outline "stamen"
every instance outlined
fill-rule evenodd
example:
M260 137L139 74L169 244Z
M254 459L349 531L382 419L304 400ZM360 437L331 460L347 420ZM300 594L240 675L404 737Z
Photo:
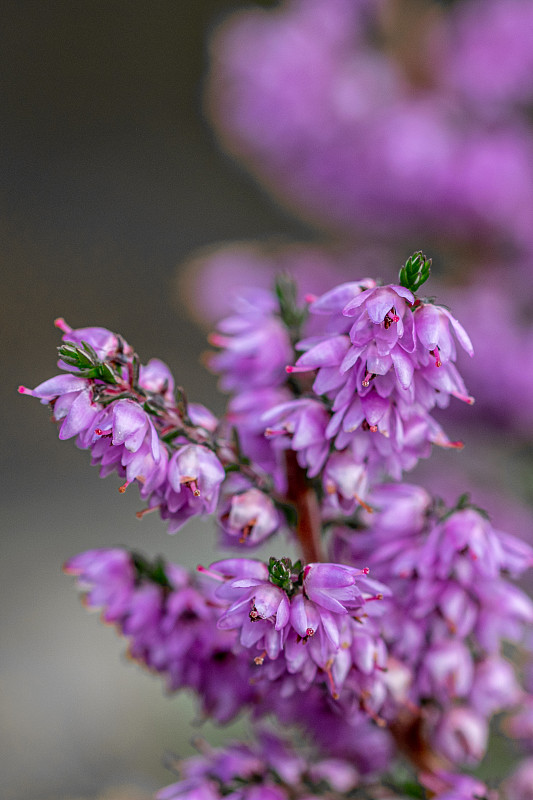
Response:
M392 323L398 322L400 318L396 313L393 306L385 316L384 321L384 325L385 329L389 329Z
M98 436L110 436L112 433L112 429L107 430L103 430L100 428L95 428L94 433Z
M285 371L289 374L296 373L303 373L307 372L312 371L313 367L301 366L295 366L288 365L285 367Z
M222 348L227 346L231 343L231 339L222 335L218 333L210 333L207 338L209 343L210 344L216 347Z
M362 385L363 387L367 387L369 386L372 379L375 378L375 374L371 373L367 370L364 377L362 381Z
M373 508L359 497L355 492L353 496L353 497L368 513L373 513Z
M189 476L183 476L180 480L180 484L184 485L187 488L192 492L195 497L200 497L201 493L198 487L197 480L199 479Z
M197 565L196 570L201 573L221 582L225 582L225 581L233 578L235 576L225 576L220 573L214 571L207 568L202 565Z
M18 388L19 393L33 396L33 390L30 389L22 385L21 384Z
M159 504L152 507L148 507L139 511L136 512L136 516L139 520L141 519L148 514L160 509L160 504Z
M316 301L317 299L317 295L311 294L306 294L304 297L304 301L307 303L312 303Z
M332 658L326 663L326 667L325 671L328 678L328 681L330 685L331 694L334 700L339 700L339 694L335 686L332 674L331 669L333 662Z
M270 428L266 428L264 432L264 436L268 438L279 435L286 435L290 433L286 428L278 429Z
M383 718L379 717L375 711L366 705L365 701L362 697L361 702L361 707L379 727L386 727L386 722Z
M464 447L464 443L460 441L456 441L452 442L446 439L443 434L439 434L433 441L435 445L450 449L461 449Z
M251 609L249 613L249 617L252 622L258 621L261 618L257 610L253 601L252 599L252 604Z
M436 367L440 367L442 366L442 362L440 358L440 355L438 346L437 345L434 349L429 351L431 355L435 358L435 363Z
M58 318L54 320L54 325L59 329L65 333L69 333L73 330L72 329L61 316Z
M374 596L364 598L365 600L365 602L369 602L373 600L383 600L383 595L384 594L380 593Z
M475 401L475 398L471 396L465 395L462 394L455 391L451 391L450 393L458 399L470 405L473 405Z
M124 484L119 487L118 491L123 494L126 490L128 486L129 486L131 482L127 480Z
M264 665L263 664L265 658L267 654L265 649L261 655L254 657L254 663L258 666Z
M242 530L241 535L239 539L239 544L243 544L251 533L253 529L257 522L257 518L253 518L248 524L246 524Z

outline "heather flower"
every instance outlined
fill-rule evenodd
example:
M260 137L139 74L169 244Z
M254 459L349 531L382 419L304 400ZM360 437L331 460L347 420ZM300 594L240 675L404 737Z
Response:
M328 422L328 414L321 402L311 399L302 399L280 404L263 414L262 421L265 426L265 436L270 439L275 439L276 444L282 449L291 449L295 451L301 467L306 468L310 477L318 475L327 457L329 450L329 443L326 437L326 429Z
M277 445L275 439L269 439L265 434L265 424L262 419L264 413L268 412L272 407L284 404L292 399L292 395L286 387L255 389L239 393L230 398L224 419L228 426L237 431L240 449L243 455L249 459L267 475L271 477L275 487L280 491L284 491L286 487L286 481L285 470L283 466L283 453Z
M372 600L381 599L388 590L382 585L366 577L366 570L358 570L338 564L307 564L300 573L297 567L272 558L270 567L258 561L229 559L212 565L208 572L224 583L214 593L220 601L225 601L229 604L217 623L221 629L239 630L239 640L243 647L256 652L255 663L261 666L268 659L262 671L269 680L277 679L285 671L295 676L295 685L300 689L309 688L321 670L333 696L338 697L352 667L366 674L372 674L378 665L385 667L386 654L377 629L369 622L364 626L364 618L379 612Z
M215 453L204 445L186 444L175 451L168 462L167 480L155 489L149 499L149 508L158 508L162 518L169 521L168 533L176 533L188 519L195 515L214 512L216 508L221 484L225 477L225 470Z
M483 757L486 750L488 738L488 725L486 719L469 708L457 707L449 710L444 713L433 736L433 743L438 753L454 764L463 765L476 765Z
M249 660L238 655L235 634L217 629L216 622L221 610L208 592L196 581L192 581L183 567L159 562L152 564L121 549L104 549L83 552L69 560L65 566L67 572L76 576L87 606L94 609L102 609L102 617L106 622L113 623L129 642L128 652L131 658L163 677L170 692L187 687L198 693L203 711L221 722L228 722L253 698Z
M133 352L130 346L122 339L107 329L98 327L90 327L74 329L69 325L61 317L54 321L56 326L65 333L62 338L64 342L69 342L80 345L86 341L96 352L100 359L104 360L120 353L130 356Z
M448 758L459 763L473 763L483 755L490 716L517 702L520 692L512 668L500 655L503 640L520 641L525 625L533 622L533 605L524 593L505 579L508 574L521 575L532 563L533 551L524 543L496 530L478 510L467 506L463 497L456 509L447 511L419 487L392 485L380 487L368 499L374 509L373 515L361 513L369 527L364 531L336 530L332 549L335 558L353 563L364 561L392 588L392 598L384 598L381 626L390 657L398 661L406 671L398 686L389 680L390 695L384 712L388 719L398 713L391 700L401 705L431 703L433 713L431 726L436 747ZM466 731L463 740L461 730L464 721Z
M507 779L504 782L502 786L506 800L532 800L533 796L533 758L530 757L523 760Z
M423 786L431 792L440 800L497 800L497 793L488 790L485 784L470 775L460 775L440 770L432 774L424 774L420 775L420 780Z
M247 292L243 291L236 300L236 314L218 323L218 331L210 336L210 343L221 349L218 353L210 354L209 365L211 369L222 376L220 384L224 391L244 391L252 388L273 387L282 383L285 379L284 366L292 357L292 349L288 332L279 315L279 306L271 293L260 289L251 289Z
M337 512L348 516L352 514L358 506L363 505L368 491L368 475L365 466L356 462L351 453L344 451L331 454L324 467L322 478L325 493L324 510L325 516L332 516Z
M533 99L530 77L533 68L532 47L533 5L527 0L510 0L503 4L493 0L483 3L473 0L468 3L457 7L446 22L440 43L438 65L442 71L442 79L458 93L481 115L492 118L508 116L513 107L526 108ZM499 46L506 55L495 64L494 57L494 38L497 32Z
M419 459L429 455L432 443L447 447L458 447L460 443L451 442L428 412L435 406L446 407L451 394L471 404L463 382L452 361L457 357L452 331L469 354L473 353L469 338L460 324L446 309L422 302L405 286L372 287L367 281L341 285L310 304L310 312L329 317L335 322L332 334L301 341L296 348L305 350L294 366L286 367L290 375L316 371L313 387L315 393L328 400L329 412L324 432L317 430L313 438L322 445L322 458L329 440L358 466L364 465L371 477L385 473L399 479L403 471L414 467ZM266 421L274 420L288 408L291 412L309 407L310 400L298 399L290 407L272 409L265 417ZM405 270L419 263L429 271L429 262L418 252L407 262ZM299 458L302 466L313 465L312 477L315 473L315 457ZM315 418L321 412L315 402ZM342 330L347 318L352 325ZM321 413L325 421L325 404ZM294 440L289 446L297 450ZM319 469L323 462L318 458Z
M205 800L215 800L227 796L241 800L287 800L292 797L298 800L315 800L314 790L319 795L324 792L324 783L329 790L348 793L359 785L359 776L351 765L339 759L308 760L291 749L287 742L268 732L259 732L257 743L250 745L231 743L223 749L208 751L204 748L201 756L193 757L179 763L182 780L160 791L156 796L158 800L175 800L182 798Z
M219 511L218 519L225 536L224 542L249 546L254 546L259 544L278 530L281 523L280 515L270 497L258 489L246 486L239 488L238 484L233 484L231 493L222 507Z
M237 14L219 30L213 45L209 99L210 116L227 150L245 162L269 189L306 217L352 233L354 225L390 237L436 234L448 238L512 242L529 248L531 240L529 220L533 201L531 185L531 146L525 117L507 104L528 98L531 93L527 85L530 44L527 3L513 0L509 12L493 1L480 27L478 3L468 4L462 22L461 4L449 12L449 26L440 15L427 14L425 34L403 44L415 61L416 83L408 80L413 64L398 64L397 55L375 47L376 35L384 29L380 5L331 0L325 10L318 2L284 2L279 9ZM501 80L494 67L493 42L501 38L514 44L506 48ZM481 64L490 59L490 70L476 63L479 55ZM454 65L457 46L460 52L458 66ZM431 203L427 202L428 184L431 188ZM440 39L447 35L446 45L439 46Z

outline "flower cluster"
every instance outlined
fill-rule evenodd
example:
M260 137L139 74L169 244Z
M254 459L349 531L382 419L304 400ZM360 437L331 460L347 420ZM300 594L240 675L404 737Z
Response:
M418 783L443 800L490 795L479 781L454 773L455 768L476 764L485 752L491 716L527 697L503 652L502 641L520 642L525 626L533 622L533 602L507 578L520 577L533 562L533 548L495 528L464 496L450 510L419 487L397 483L375 484L384 473L398 479L436 444L453 446L429 413L455 397L471 402L455 365L457 341L471 355L471 340L450 311L420 296L419 290L429 276L431 261L419 251L406 261L397 284L379 285L373 279L345 282L302 303L294 283L280 277L273 292L243 292L232 316L218 324L209 361L230 396L227 413L219 420L205 407L188 402L165 365L155 359L142 366L134 350L119 336L101 328L71 329L61 320L65 343L59 348L61 374L25 392L51 405L62 439L75 437L104 475L115 472L128 483L137 482L141 496L176 531L192 516L205 512L216 518L221 546L250 550L285 529L302 558L224 558L190 576L185 568L118 549L90 550L67 561L66 570L76 576L87 606L95 609L127 639L130 657L163 677L168 690L193 689L203 714L224 724L246 710L258 721L268 716L302 731L328 760L310 764L271 736L263 754L243 746L184 766L184 780L162 792L159 797L213 800L229 793L247 800L265 795L285 800L284 771L293 770L290 798L352 791L382 798L380 776L389 769L396 798L403 798L403 785L395 764L403 751L418 771ZM528 702L509 724L520 738L529 724ZM349 767L331 759L347 759Z
M329 0L326 7L317 0L285 0L275 11L258 9L235 15L219 31L214 40L208 102L211 119L226 149L246 163L268 188L300 214L351 234L354 228L401 240L413 233L422 238L432 234L447 239L512 243L531 252L532 151L527 110L531 103L531 0L479 0L450 4L446 14L436 14L434 3L418 4L416 25L402 19L403 4ZM505 55L495 58L494 41ZM394 36L396 48L386 47Z
M59 439L75 438L79 448L91 450L93 464L99 465L102 478L116 471L125 481L120 490L137 481L142 499L148 500L148 508L158 508L163 518L169 520L169 532L177 531L191 516L203 513L213 513L217 505L220 486L225 477L225 471L213 448L213 435L218 425L217 419L202 405L175 401L174 380L167 366L155 358L143 366L130 346L120 337L102 328L71 329L62 319L56 324L64 330L59 366L67 372L44 382L32 390L20 386L21 393L31 395L52 406L54 419L60 423Z
M379 603L370 602L380 600L389 592L383 585L367 577L368 569L359 570L334 563L294 564L289 560L271 558L269 565L249 559L233 559L217 562L210 567L209 574L224 583L215 591L216 598L229 604L217 623L221 630L238 630L241 645L256 654L254 660L271 681L287 674L294 676L295 687L303 692L318 681L326 682L334 699L340 698L345 682L356 672L361 684L359 695L370 695L369 684L376 684L376 673L386 668L386 653L377 627L372 624L372 618L379 614Z
M75 576L84 594L85 605L91 609L101 609L103 621L114 625L129 642L128 655L145 667L163 677L169 692L184 688L193 689L200 699L203 713L222 723L227 722L254 698L249 662L236 653L235 634L216 628L221 609L197 579L193 581L183 567L159 561L151 563L139 555L119 549L86 550L65 563L64 571Z
M533 549L520 540L494 529L486 517L461 497L456 508L449 510L437 504L421 487L390 484L373 489L372 502L376 510L363 530L336 529L332 545L336 557L348 563L365 559L376 573L392 587L392 599L384 599L383 633L391 658L403 665L403 682L393 687L396 704L420 708L421 724L426 727L435 750L453 764L475 764L483 758L488 738L488 725L492 715L512 706L522 697L512 666L502 655L502 641L520 643L525 626L533 623L533 603L520 589L509 582L507 576L518 577L533 564Z
M454 365L456 349L452 331L467 352L473 354L471 343L463 328L447 309L419 299L407 287L394 285L368 288L364 284L353 283L342 285L318 298L310 305L310 312L328 317L337 333L302 341L296 347L305 351L293 367L287 367L291 373L316 371L313 389L316 395L325 396L331 402L331 411L322 434L323 441L334 441L337 450L349 450L355 464L367 463L372 471L386 472L399 480L403 470L412 468L420 458L426 456L431 443L449 447L455 446L428 413L435 405L446 406L451 395L471 404L462 380ZM406 265L427 263L420 254L415 254ZM268 418L286 416L282 406L279 411L272 409ZM316 472L317 453L308 460ZM336 493L340 482L330 478ZM325 448L322 460L328 456Z
M259 732L257 741L253 747L234 742L220 750L207 750L200 755L178 763L181 780L165 788L156 795L156 800L193 800L198 797L207 800L218 800L229 795L236 800L287 800L291 798L313 800L322 795L325 789L334 796L351 792L359 785L359 776L353 765L338 759L320 759L308 761L290 747L288 743L268 731L264 730Z

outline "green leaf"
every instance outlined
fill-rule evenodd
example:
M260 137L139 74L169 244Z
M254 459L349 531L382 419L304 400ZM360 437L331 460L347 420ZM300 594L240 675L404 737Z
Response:
M137 387L139 379L140 369L140 361L138 355L135 353L132 360L132 386Z
M430 275L432 260L427 258L421 251L417 251L411 256L407 260L404 266L400 269L399 280L400 284L414 293L426 282Z
M104 381L109 383L116 384L117 382L117 377L115 372L107 362L103 362L99 368L99 377Z
M82 340L82 346L87 353L90 357L93 363L97 363L99 360L98 356L96 352L90 344L85 341Z
M297 300L297 287L293 278L287 274L280 274L276 277L275 284L275 293L278 300L280 315L283 322L291 334L293 340L300 338L300 329L306 317L308 312L306 307L299 307Z

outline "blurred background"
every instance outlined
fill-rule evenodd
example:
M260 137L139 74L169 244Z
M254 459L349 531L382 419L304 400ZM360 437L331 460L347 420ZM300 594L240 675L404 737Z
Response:
M62 316L74 327L97 325L121 332L145 361L156 356L166 361L191 398L221 412L215 379L197 364L205 347L204 331L227 307L230 286L240 280L267 282L280 266L308 279L311 291L322 291L340 280L374 274L393 281L402 262L415 248L435 257L435 283L427 290L448 300L473 336L479 360L464 373L479 406L439 418L451 436L466 441L465 454L442 454L418 470L417 479L452 495L472 486L477 502L488 504L498 524L531 539L533 396L533 139L531 135L533 6L529 0L487 1L481 18L479 2L423 0L293 0L287 3L214 0L183 2L30 2L4 3L2 31L1 261L3 382L1 621L0 691L2 796L7 800L142 799L173 779L163 765L165 751L187 754L198 731L192 699L164 697L160 681L124 661L124 645L112 631L86 615L60 565L82 549L122 543L193 567L210 550L213 538L209 522L194 522L172 539L156 517L134 518L140 504L134 488L122 496L113 477L104 482L88 466L89 455L59 441L46 408L16 394L17 384L36 385L55 373L56 317ZM224 22L230 13L254 6L255 12ZM214 742L219 734L205 725L200 732ZM216 30L209 73L208 47Z

